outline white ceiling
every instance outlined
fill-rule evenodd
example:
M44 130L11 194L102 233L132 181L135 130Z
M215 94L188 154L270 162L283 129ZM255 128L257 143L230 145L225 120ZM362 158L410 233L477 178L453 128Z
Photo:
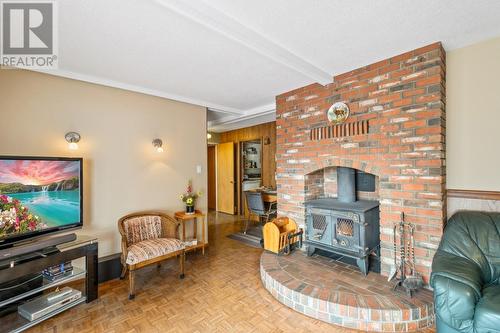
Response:
M221 131L272 120L274 116L274 99L276 95L314 82L329 83L332 76L436 41L442 41L445 49L450 50L500 35L500 0L350 0L271 0L65 0L59 2L59 70L51 72L53 74L145 93L206 106L211 110L209 116L209 130Z

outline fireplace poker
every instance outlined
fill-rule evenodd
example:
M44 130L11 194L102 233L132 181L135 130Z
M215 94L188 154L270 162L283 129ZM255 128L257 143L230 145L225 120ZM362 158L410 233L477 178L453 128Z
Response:
M400 233L400 261L401 259L400 268L400 272L401 276L399 280L404 281L406 277L406 268L405 263L406 259L405 252L405 227L404 218L404 214L402 211L401 216L401 220L399 225Z
M393 289L396 290L398 286L402 286L403 285L405 280L406 280L406 247L405 227L404 216L404 212L401 212L401 219L399 223L400 242L399 246L400 252L400 265L399 270L400 275ZM408 294L411 296L412 295L408 293L408 289L406 289Z
M397 274L398 269L397 268L397 249L396 238L397 228L397 224L395 223L393 227L393 264L390 271L388 278L388 281L391 281Z
M413 292L423 287L423 279L416 271L415 251L414 250L415 246L414 239L414 231L415 225L409 225L410 231L410 236L411 242L409 242L409 246L411 249L411 275L407 277L403 282L403 286L407 291L411 297ZM410 257L410 252L409 255Z

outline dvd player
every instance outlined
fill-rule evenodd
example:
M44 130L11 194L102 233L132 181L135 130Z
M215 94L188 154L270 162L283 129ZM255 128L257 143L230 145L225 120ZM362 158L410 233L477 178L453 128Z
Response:
M64 287L59 290L43 295L23 304L18 307L18 313L23 317L30 321L38 319L68 304L81 298L82 294L81 291L68 287Z

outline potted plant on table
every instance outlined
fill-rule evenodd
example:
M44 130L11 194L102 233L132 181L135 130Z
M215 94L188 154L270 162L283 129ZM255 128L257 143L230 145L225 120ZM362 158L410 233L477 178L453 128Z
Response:
M201 190L196 193L193 192L192 183L191 179L190 181L189 179L187 189L185 194L181 194L180 199L185 203L186 207L186 214L194 214L195 212L195 205L196 199L202 195L202 194Z

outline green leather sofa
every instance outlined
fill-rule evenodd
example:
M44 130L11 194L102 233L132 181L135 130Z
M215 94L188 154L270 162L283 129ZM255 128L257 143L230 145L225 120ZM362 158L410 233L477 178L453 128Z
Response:
M430 284L434 289L434 297L437 331L439 333L500 333L500 213L494 213L463 211L455 214L450 218L446 226L443 237L433 261Z

